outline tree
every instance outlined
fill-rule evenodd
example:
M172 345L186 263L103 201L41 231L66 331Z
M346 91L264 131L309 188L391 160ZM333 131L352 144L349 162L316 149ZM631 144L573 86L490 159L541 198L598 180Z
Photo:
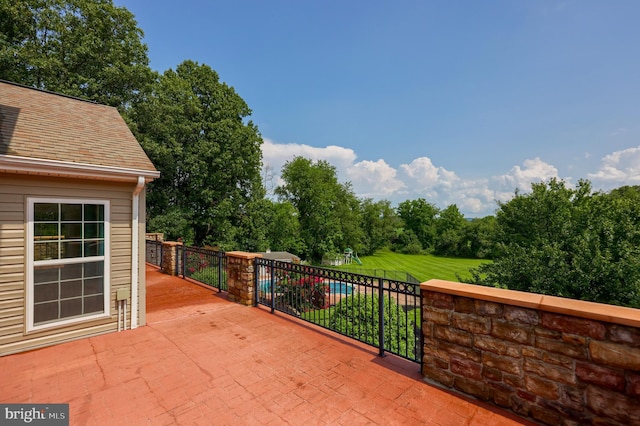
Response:
M621 197L592 192L588 181L580 181L575 189L567 188L564 182L554 179L546 183L533 184L531 194L516 194L512 200L501 205L496 218L498 251L493 263L484 264L475 271L474 281L478 283L526 291L592 301L640 307L640 200L636 197Z
M281 200L290 202L296 209L300 226L300 234L306 250L302 256L315 262L319 261L327 254L342 252L344 248L351 247L357 250L360 243L358 239L359 231L352 226L359 226L359 220L357 216L358 204L349 184L340 184L337 179L335 167L322 160L316 162L302 157L297 157L283 165L281 177L285 183L274 190Z
M289 201L281 202L273 202L267 199L268 205L267 210L268 214L268 218L266 227L268 240L270 249L276 251L288 251L296 254L300 254L306 252L306 247L300 235L300 225L298 221L298 214L296 209Z
M483 259L491 259L495 257L496 251L495 246L496 220L495 216L485 216L487 217L473 219L467 225L465 229L465 246L461 255L463 257Z
M147 47L142 42L143 33L138 27L133 15L126 8L114 6L111 0L0 0L0 78L30 86L80 97L124 109L144 91L153 78L153 73L148 66Z
M207 65L200 65L192 61L185 61L174 70L170 69L158 78L151 93L133 106L130 116L132 130L153 162L161 172L161 177L150 184L147 201L151 228L163 216L177 213L187 220L193 235L192 243L216 245L223 249L236 248L253 249L266 247L265 234L256 232L264 228L264 220L255 215L261 210L261 200L265 197L260 175L262 139L257 128L251 121L245 122L251 111L245 102L232 88L219 81L219 75ZM171 231L164 229L154 229L158 231Z
M363 199L360 204L361 227L363 234L363 239L362 254L369 255L374 254L376 250L389 246L393 240L396 234L396 230L401 227L401 221L391 206L390 201L384 200L375 202L371 199Z
M465 232L467 222L464 217L455 204L453 204L440 211L435 221L436 236L434 248L435 254L442 256L459 256L463 255L463 251Z
M405 201L399 204L397 209L398 215L404 222L406 229L413 232L422 246L426 250L431 250L434 248L436 235L435 220L438 210L436 206L428 202L422 198Z

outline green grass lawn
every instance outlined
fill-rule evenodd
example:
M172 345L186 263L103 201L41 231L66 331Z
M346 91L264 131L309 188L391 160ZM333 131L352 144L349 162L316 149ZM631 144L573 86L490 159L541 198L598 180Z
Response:
M474 268L483 263L487 263L488 260L451 258L420 254L416 255L395 253L389 250L381 250L370 256L365 256L359 257L363 264L358 266L356 263L339 267L339 269L347 269L357 273L359 269L383 269L389 271L398 271L407 272L419 279L422 282L432 279L439 279L451 281L459 281L455 274L465 277L470 278L469 268Z

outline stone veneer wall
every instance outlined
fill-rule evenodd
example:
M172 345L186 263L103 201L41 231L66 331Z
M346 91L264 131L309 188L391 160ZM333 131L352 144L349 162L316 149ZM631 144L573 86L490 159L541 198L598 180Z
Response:
M162 256L161 269L163 273L174 276L176 275L177 264L182 261L178 257L177 246L181 246L184 244L180 242L162 242Z
M228 300L251 307L255 302L255 294L254 289L255 285L254 264L254 258L263 256L261 254L235 251L226 253L227 259L227 272L228 294Z
M421 284L423 299L423 330L424 336L423 375L426 381L434 382L511 410L519 415L552 425L565 424L640 425L640 310L437 280Z

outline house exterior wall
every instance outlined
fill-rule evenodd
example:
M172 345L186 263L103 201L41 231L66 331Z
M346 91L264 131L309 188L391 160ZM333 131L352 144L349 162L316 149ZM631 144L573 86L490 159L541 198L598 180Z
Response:
M118 330L118 308L116 300L116 290L126 288L132 293L131 285L132 195L135 183L117 183L93 180L82 180L0 173L0 356L98 334ZM27 201L29 197L84 199L99 199L108 200L110 204L110 247L105 249L110 251L110 291L109 297L110 317L37 331L27 332L26 324L27 258ZM138 321L141 326L145 322L144 263L144 251L139 249L139 286ZM139 229L140 241L144 242L144 190L141 194ZM127 329L130 323L131 300L127 301L128 310Z

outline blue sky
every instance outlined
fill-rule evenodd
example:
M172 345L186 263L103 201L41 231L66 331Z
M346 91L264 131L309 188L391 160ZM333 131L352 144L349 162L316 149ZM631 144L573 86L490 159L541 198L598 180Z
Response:
M267 181L268 190L277 184L281 166L296 155L325 160L336 166L341 181L350 181L357 196L389 200L395 203L420 197L443 208L454 202L467 217L479 217L495 213L497 200L508 200L517 188L526 193L532 182L558 177L572 185L582 178L590 180L596 189L607 190L624 185L640 185L640 58L638 54L640 2L636 0L580 0L392 1L277 0L215 1L113 0L133 12L144 33L152 68L162 72L188 59L211 66L247 102L264 139L263 160L275 176Z

